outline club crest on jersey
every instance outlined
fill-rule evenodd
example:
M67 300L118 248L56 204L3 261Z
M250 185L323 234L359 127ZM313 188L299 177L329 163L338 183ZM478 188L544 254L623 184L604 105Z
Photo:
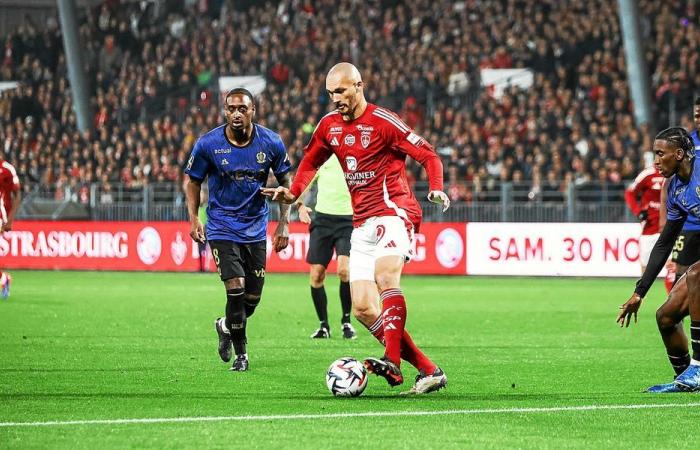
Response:
M256 154L256 159L259 164L263 164L266 160L266 155L265 153L261 151Z
M347 146L353 146L355 143L355 136L351 134L347 134L349 135L345 135L344 140L344 144Z
M363 148L367 148L369 146L371 138L371 136L370 132L362 132L361 137L361 144Z
M697 186L695 189L696 194L700 199L700 186Z
M357 168L357 160L353 157L348 155L345 159L346 165L348 170L351 171L355 171Z

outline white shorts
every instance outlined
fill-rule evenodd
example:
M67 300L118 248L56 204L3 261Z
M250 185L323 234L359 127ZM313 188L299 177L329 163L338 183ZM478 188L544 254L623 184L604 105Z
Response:
M412 225L401 218L396 216L371 217L361 225L353 230L351 237L351 244L349 264L349 282L361 280L375 281L375 262L378 258L386 256L403 256L408 262L413 255L414 233Z
M650 258L651 252L655 244L659 237L659 233L649 235L641 235L639 240L640 246L640 265L647 266Z

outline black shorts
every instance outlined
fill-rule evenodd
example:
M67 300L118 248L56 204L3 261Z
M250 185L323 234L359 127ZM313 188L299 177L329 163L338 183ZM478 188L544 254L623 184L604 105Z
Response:
M245 278L245 293L258 296L262 293L265 277L266 255L266 241L262 241L253 243L237 243L230 241L216 240L208 241L211 249L213 258L216 264L222 282L234 278Z
M678 237L675 243L672 253L672 261L684 266L689 266L700 260L700 231L683 231Z
M327 266L331 260L334 248L337 255L342 255L349 256L350 252L350 240L353 229L353 223L351 214L347 216L341 215L330 215L316 212L310 226L310 236L309 249L306 259L307 263Z

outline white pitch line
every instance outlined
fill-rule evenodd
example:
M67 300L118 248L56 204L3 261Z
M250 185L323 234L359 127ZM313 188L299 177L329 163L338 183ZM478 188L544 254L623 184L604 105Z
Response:
M31 427L81 425L110 425L133 424L174 423L208 422L231 421L267 421L290 420L309 420L368 417L437 416L518 413L522 414L582 411L613 410L627 410L700 407L700 402L693 403L651 404L567 406L559 407L534 407L490 409L472 409L433 411L396 411L324 414L308 414L244 416L183 417L161 418L103 419L93 420L48 421L38 422L0 422L0 427Z

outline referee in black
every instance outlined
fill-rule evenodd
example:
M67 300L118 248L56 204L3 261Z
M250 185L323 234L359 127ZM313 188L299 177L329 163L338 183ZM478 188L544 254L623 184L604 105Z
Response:
M333 155L318 171L310 186L315 182L317 187L315 212L313 220L310 215L312 210L304 204L305 193L301 195L296 203L298 208L300 221L310 225L310 242L306 260L310 265L310 277L311 295L320 325L310 338L319 339L330 338L331 334L327 310L327 297L324 285L327 267L332 258L334 249L337 255L337 272L340 279L339 294L342 308L341 331L344 339L356 339L356 333L350 321L352 303L349 280L349 266L350 240L353 229L353 213L350 196L338 158Z

